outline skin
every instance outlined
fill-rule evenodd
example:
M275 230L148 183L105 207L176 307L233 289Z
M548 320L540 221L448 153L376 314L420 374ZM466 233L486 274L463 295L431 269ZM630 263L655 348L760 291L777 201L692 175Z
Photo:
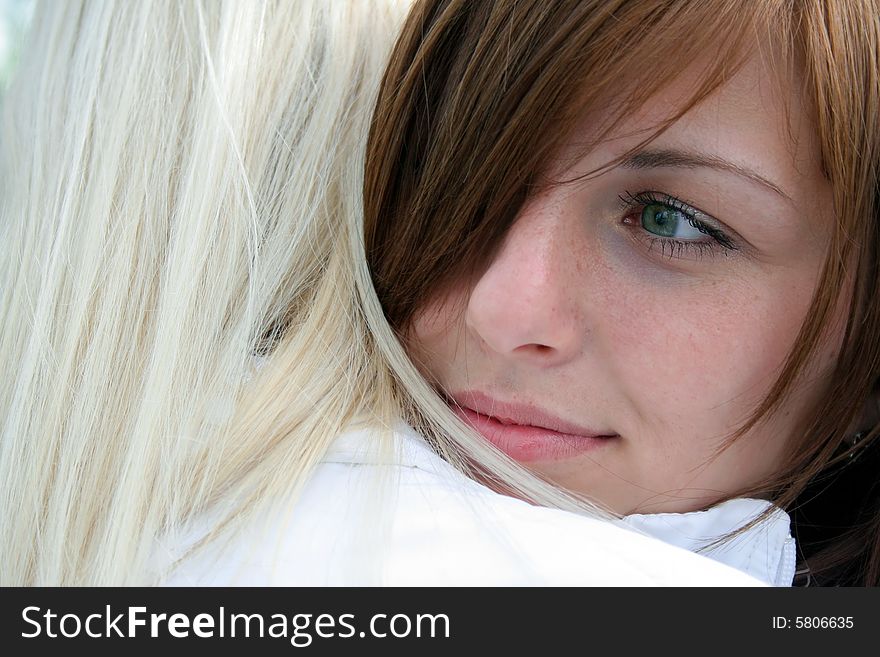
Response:
M808 311L828 245L833 218L830 185L822 173L815 127L802 96L781 86L757 55L724 85L646 147L653 151L694 151L747 168L776 189L734 171L708 166L617 167L600 175L546 189L526 202L493 260L478 278L426 303L410 326L411 355L443 392L479 391L501 402L531 404L569 422L619 436L588 452L561 459L532 461L523 464L563 487L586 495L618 513L683 512L704 508L773 474L781 465L794 424L824 391L844 327L838 317L811 364L779 411L719 454L726 437L744 421L770 389ZM551 178L566 181L602 166L636 145L688 96L694 79L686 73L584 157L578 149L598 117L587 116L558 156ZM669 194L705 214L695 216L724 234L735 249L725 248L681 219L675 236L705 247L669 247L644 225L645 198L625 208L619 197L651 191L664 202Z

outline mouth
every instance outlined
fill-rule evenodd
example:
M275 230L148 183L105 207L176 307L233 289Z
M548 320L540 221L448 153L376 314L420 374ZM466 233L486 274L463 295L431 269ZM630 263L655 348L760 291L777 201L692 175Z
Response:
M531 404L517 404L501 402L475 390L452 394L448 401L452 410L467 424L476 430L491 443L516 461L523 462L563 460L609 446L621 437L611 430L595 429L567 421Z

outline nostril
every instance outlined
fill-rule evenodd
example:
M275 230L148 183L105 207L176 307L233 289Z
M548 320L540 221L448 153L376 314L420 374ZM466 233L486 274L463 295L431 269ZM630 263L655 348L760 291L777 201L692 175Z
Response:
M530 352L543 355L554 351L553 347L546 345L534 343L530 344L522 345L514 351Z

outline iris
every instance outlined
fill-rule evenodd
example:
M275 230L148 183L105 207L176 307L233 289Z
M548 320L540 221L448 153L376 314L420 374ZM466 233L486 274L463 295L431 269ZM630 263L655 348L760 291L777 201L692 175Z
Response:
M686 214L681 211L665 205L657 204L648 204L643 209L641 215L641 223L643 228L648 231L657 235L665 237L682 237L676 234L680 226L691 228L690 219ZM693 231L699 235L699 231Z
M642 210L641 223L643 228L649 232L662 237L671 237L690 240L704 237L701 231L694 225L694 221L686 212L660 203L648 203Z

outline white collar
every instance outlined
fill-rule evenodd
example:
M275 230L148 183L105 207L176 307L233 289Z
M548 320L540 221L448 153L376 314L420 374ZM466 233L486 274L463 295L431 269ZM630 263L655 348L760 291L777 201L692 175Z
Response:
M393 448L394 465L401 467L418 468L426 471L447 473L451 471L458 472L454 467L439 457L422 436L406 423L398 421L388 430L394 435ZM365 464L386 464L388 455L380 453L379 443L375 438L380 429L376 427L362 426L356 425L338 436L331 445L322 460L326 463Z
M624 524L663 541L703 555L742 571L773 586L791 586L795 571L796 552L794 539L790 533L790 519L787 513L766 500L742 498L730 500L704 511L678 513L634 514L621 519ZM720 544L709 547L713 542L746 525L769 509L770 513L766 518Z
M794 538L790 534L790 518L783 510L764 500L741 498L728 501L704 511L680 513L634 514L621 519L622 524L667 543L698 553L735 568L773 586L790 586L794 577L796 554ZM413 467L456 478L476 486L480 486L462 475L433 451L419 434L405 423L397 422L391 430L400 440L395 441L395 464L404 467ZM371 464L388 462L375 451L376 441L369 435L377 429L360 428L347 431L338 437L322 461L330 463ZM772 507L768 517L719 545L709 546L713 542L744 526Z

